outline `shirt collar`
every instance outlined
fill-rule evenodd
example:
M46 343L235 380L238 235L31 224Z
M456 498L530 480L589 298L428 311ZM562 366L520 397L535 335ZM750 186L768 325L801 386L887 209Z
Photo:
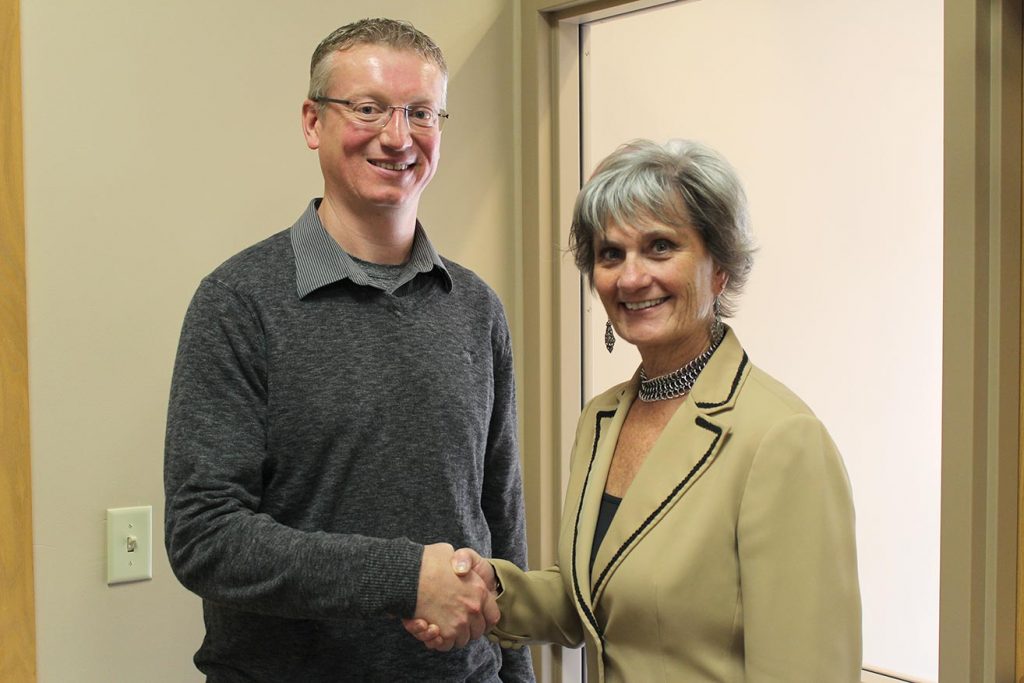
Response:
M290 231L291 242L295 258L297 292L300 299L322 287L346 279L362 285L368 284L364 273L351 257L327 232L320 221L317 209L321 199L313 199ZM407 265L420 273L429 273L436 270L446 291L450 292L453 285L452 279L441 258L428 239L421 225L417 219L411 254Z

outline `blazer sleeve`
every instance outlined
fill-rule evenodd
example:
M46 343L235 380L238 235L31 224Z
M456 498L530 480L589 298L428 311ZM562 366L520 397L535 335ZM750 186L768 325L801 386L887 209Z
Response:
M557 565L543 570L523 571L510 562L496 559L492 561L503 590L497 601L502 617L489 636L503 647L520 647L525 644L536 643L553 643L568 647L577 647L583 641L582 626L577 612L566 591L560 569Z
M741 500L737 533L743 611L745 662L748 683L810 683L827 680L842 683L860 681L861 655L861 609L857 571L852 493L845 468L836 447L822 423L812 415L800 414L783 419L766 433L755 454Z

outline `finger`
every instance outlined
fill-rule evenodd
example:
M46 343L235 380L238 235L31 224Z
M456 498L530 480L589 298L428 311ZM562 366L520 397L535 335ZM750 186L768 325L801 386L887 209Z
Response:
M439 635L430 641L424 643L425 647L430 650L446 652L450 650L454 647L454 639L446 639L439 634Z
M440 634L440 628L434 624L430 624L422 619L403 619L402 623L407 632L423 643L427 643L437 638Z
M440 643L437 647L431 649L436 649L437 651L446 652L450 651L455 645L455 641L439 637Z
M483 616L487 625L487 630L497 624L501 616L500 611L494 598L489 596L488 599L483 606Z
M462 548L454 552L452 559L452 565L453 569L457 575L463 576L470 572L476 564L481 558L479 554L471 548Z
M472 638L473 633L477 628L476 624L477 618L473 617L467 623L463 624L459 627L455 641L455 647L460 649L466 646Z
M495 592L497 588L496 577L494 566L487 560L476 554L472 567L472 571L484 584L489 592Z
M481 637L486 632L488 625L482 612L470 620L470 639L475 640Z

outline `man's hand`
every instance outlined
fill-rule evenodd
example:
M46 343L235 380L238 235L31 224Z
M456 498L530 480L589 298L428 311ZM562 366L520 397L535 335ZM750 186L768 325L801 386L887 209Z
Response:
M498 622L500 615L495 604L497 580L492 565L471 548L464 548L452 553L450 560L450 566L455 575L466 581L478 580L485 586L488 593L487 606L494 608L490 618L486 610L484 616L487 625L482 633ZM408 632L422 642L430 650L449 651L453 646L462 647L465 643L459 643L458 639L443 634L440 625L431 621L420 613L420 600L417 604L417 618L403 620L403 624ZM437 544L445 547L450 551L451 547L446 544ZM421 590L423 583L423 573L421 569ZM424 553L424 564L426 561L426 552ZM473 638L480 637L477 633Z
M420 573L415 616L414 620L403 620L406 629L432 649L447 651L453 647L462 648L471 640L478 638L497 622L500 616L490 588L494 585L493 581L489 583L470 570L473 566L471 556L456 556L451 545L441 543L425 546ZM467 567L460 575L455 565Z

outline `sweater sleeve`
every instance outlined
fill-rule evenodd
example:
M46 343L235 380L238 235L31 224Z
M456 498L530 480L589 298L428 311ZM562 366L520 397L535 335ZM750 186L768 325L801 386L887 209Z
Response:
M267 437L267 372L263 330L254 308L231 288L209 277L199 287L187 311L177 353L171 389L165 447L165 543L172 568L182 584L205 599L240 610L293 618L337 618L343 616L410 615L414 612L423 547L404 538L388 539L289 528L261 511Z
M487 442L481 504L490 530L493 557L504 559L523 569L527 567L527 555L525 517L518 445L514 371L509 331L505 317L502 313L498 322L494 353L494 399ZM503 681L528 683L535 680L529 651L525 649L503 649L500 677Z

